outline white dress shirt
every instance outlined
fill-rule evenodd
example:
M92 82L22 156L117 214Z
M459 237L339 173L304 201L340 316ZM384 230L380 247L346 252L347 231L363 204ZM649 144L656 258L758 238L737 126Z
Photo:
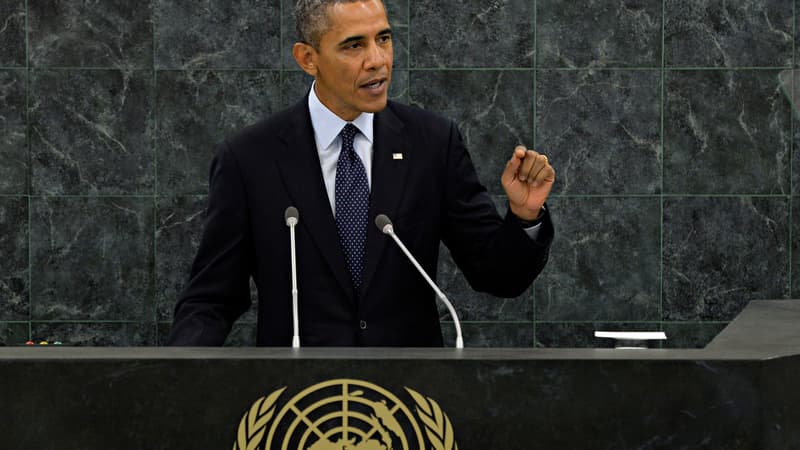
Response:
M308 104L324 181L326 190L332 211L335 217L335 183L338 160L341 148L341 138L339 134L343 128L348 122L338 117L318 100L313 84L308 98ZM371 190L371 167L374 137L373 128L374 113L362 113L351 122L361 132L354 137L354 149L364 166L367 175L368 185Z

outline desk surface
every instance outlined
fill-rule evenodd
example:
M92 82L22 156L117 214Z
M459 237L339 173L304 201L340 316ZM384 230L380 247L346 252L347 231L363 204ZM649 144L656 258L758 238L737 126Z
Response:
M762 360L800 354L800 300L763 300L751 302L705 349L616 349L470 348L459 350L448 348L259 348L203 348L147 347L124 348L116 347L18 347L0 348L0 360L30 360L65 359L92 360L115 359L150 360L159 359L276 359L431 360L525 360L529 359L552 360L590 360L595 359L624 360Z

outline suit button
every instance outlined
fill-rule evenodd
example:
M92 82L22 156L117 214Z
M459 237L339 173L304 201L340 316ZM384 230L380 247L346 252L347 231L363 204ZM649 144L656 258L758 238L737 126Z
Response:
M365 330L367 328L367 324L366 321L362 320L359 323L360 328L363 330Z

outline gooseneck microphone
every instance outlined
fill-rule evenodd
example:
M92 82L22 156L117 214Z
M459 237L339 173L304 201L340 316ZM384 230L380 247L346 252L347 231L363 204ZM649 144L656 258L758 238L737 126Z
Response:
M291 262L292 288L293 331L292 348L300 348L299 327L298 299L297 278L296 274L297 270L296 261L295 228L299 221L299 212L295 207L289 206L285 211L285 221L290 230Z
M384 233L392 237L397 244L436 293L438 297L446 306L454 322L456 333L456 340L455 347L458 349L463 349L463 341L459 319L453 306L443 293L427 274L395 233L391 221L385 214L381 214L376 217L375 222L376 226Z

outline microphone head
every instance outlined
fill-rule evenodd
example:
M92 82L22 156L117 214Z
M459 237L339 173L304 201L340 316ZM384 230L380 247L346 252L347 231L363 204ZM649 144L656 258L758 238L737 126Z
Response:
M383 233L387 234L393 230L392 223L390 219L384 214L379 214L375 219L375 224Z
M289 206L285 211L285 219L287 226L291 226L297 224L299 220L299 213L297 209L293 206Z

